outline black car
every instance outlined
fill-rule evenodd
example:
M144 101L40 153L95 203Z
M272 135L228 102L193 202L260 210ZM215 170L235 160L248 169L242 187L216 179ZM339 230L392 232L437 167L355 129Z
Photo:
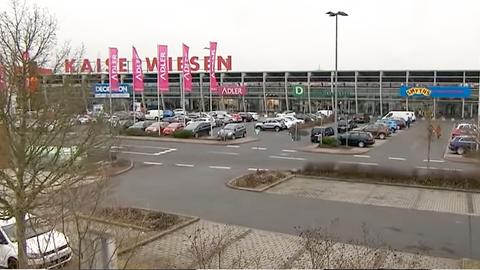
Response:
M348 142L348 146L353 146L364 147L368 145L372 145L376 142L372 134L368 132L354 131L352 132L347 132L343 134L340 134L338 138L341 144L344 145Z
M369 123L370 121L370 116L366 114L354 114L353 117L352 117L355 122L360 123Z
M355 121L351 120L342 120L338 121L338 131L339 133L343 133L351 130L357 127L357 125Z
M314 127L311 129L311 133L310 138L312 143L319 143L320 134L322 137L333 136L334 134L334 128L332 127Z
M207 135L207 137L210 133L211 129L210 123L204 122L191 122L191 123L187 125L184 129L185 130L190 130L195 138L197 138L203 135Z
M457 154L462 155L467 152L472 151L476 151L479 149L480 145L480 140L479 140L474 136L465 135L461 136L457 136L452 139L449 143L449 149L453 152Z
M242 117L242 121L245 122L250 122L254 120L252 115L246 112L239 112L238 114Z
M295 118L297 119L304 120L304 122L308 122L315 121L315 119L310 116L306 114L301 113L297 113L296 115L295 113Z

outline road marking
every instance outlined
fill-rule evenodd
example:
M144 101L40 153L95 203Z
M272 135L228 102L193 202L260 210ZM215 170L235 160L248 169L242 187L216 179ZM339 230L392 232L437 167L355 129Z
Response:
M231 169L231 167L223 166L209 166L209 168L214 169L222 169L227 170Z
M155 162L143 162L144 164L149 165L163 165L163 163Z
M463 169L451 168L442 168L442 170L451 171L463 171Z
M178 163L176 164L175 165L175 166L182 167L194 167L194 164L188 164Z
M396 157L388 157L389 160L393 160L404 161L406 160L406 158Z
M360 162L344 161L340 161L337 163L346 164L355 164L369 166L379 166L379 164L377 163L372 163Z
M422 166L418 166L415 168L422 169L428 169L433 170L437 170L440 168L434 167L430 167Z
M209 151L208 153L218 154L229 155L238 155L240 154L235 152L231 152L215 151Z
M268 171L268 169L254 168L248 168L248 171L258 171L256 170L261 171Z
M126 145L122 144L120 147L122 148L127 147L136 148L151 149L151 148L156 149L171 149L167 147L152 146L136 145Z
M354 157L363 158L371 158L371 156L367 155L354 155Z
M443 163L446 161L442 160L430 160L430 162L435 163ZM423 160L423 162L428 162L428 160Z
M158 156L164 154L175 151L178 149L172 148L170 149L168 149L154 154Z
M241 146L237 145L228 145L225 147L232 148L238 148Z
M280 159L295 160L303 161L307 159L304 158L294 157L276 156L269 156L269 158L276 159Z
M110 152L119 153L129 154L138 155L155 156L159 155L157 154L159 153L145 153L141 152L127 151L121 151L113 150Z
M251 147L252 150L260 150L264 151L268 149L264 147Z
M293 150L283 149L282 152L295 153L297 152L297 150Z

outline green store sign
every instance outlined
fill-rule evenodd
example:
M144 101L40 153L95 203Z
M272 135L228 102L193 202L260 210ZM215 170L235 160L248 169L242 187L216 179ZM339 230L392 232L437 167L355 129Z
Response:
M293 85L292 92L293 92L293 96L297 97L301 97L309 95L307 93L306 86L299 84L295 84L297 85ZM330 90L320 90L316 89L318 90L311 90L310 95L310 97L323 97L325 98L334 96L334 92L333 94ZM354 98L354 94L353 91L344 91L346 90L341 91L339 90L336 95L340 98Z

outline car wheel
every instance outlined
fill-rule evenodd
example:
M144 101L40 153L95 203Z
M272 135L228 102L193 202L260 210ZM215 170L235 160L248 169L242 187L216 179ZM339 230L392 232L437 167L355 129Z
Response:
M14 258L10 258L9 260L8 258L8 264L7 262L8 269L18 269L18 261Z
M459 147L456 152L458 153L456 154L463 155L465 153L465 149L463 147Z
M359 141L358 146L361 148L365 147L365 143L364 142L360 142Z
M383 140L386 138L385 134L381 133L380 135L379 133L379 137L382 141Z
M259 127L254 128L258 131L262 131L262 129L263 128Z
M276 126L278 127L275 127L275 131L278 132L280 131L280 127Z
M155 117L155 121L158 121L159 118L157 117Z
M242 136L244 139L246 136L246 132L244 132Z
M236 136L234 135L232 135L232 140L235 140L236 138Z
M197 133L195 133L194 137L197 138L199 138L199 134Z

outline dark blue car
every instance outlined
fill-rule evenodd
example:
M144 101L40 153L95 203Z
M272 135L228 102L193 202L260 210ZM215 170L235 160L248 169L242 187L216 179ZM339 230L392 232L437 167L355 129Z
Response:
M163 116L164 118L168 117L172 117L174 116L174 112L170 110L163 110Z
M449 145L449 149L457 154L462 155L467 152L470 151L477 151L479 148L479 141L473 136L456 136L450 141Z

